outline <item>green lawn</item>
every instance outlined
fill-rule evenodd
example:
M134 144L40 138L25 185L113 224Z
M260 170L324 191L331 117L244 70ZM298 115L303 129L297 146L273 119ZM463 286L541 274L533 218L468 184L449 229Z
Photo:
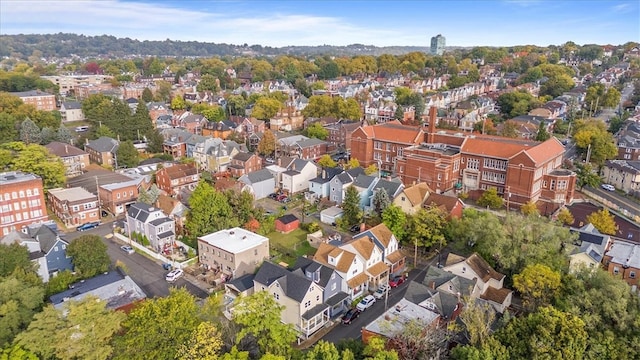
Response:
M292 266L298 256L307 255L313 255L316 249L309 245L306 239L307 232L301 229L297 229L288 234L284 234L277 232L272 232L266 236L270 239L272 255L276 256L277 262L285 262Z

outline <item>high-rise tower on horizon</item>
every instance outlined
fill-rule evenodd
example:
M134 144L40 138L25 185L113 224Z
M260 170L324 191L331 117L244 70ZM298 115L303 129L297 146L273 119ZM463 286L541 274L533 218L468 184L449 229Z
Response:
M438 35L431 38L430 49L431 54L436 55L442 55L444 52L446 44L446 38L440 34L438 34Z

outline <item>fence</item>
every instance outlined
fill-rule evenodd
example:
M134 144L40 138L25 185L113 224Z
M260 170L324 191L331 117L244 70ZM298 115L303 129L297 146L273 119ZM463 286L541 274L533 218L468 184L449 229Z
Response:
M182 262L178 262L168 258L140 244L121 234L116 232L114 235L114 237L123 242L128 244L138 250L144 253L150 257L160 261L164 263L168 263L172 264L174 268L178 268L182 269L197 262L197 257L192 258L186 260ZM188 246L180 242L179 242L181 246L183 246L189 250L192 250Z

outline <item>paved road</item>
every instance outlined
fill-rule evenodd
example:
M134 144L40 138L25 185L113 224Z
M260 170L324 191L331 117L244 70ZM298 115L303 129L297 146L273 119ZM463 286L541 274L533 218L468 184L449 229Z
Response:
M139 285L149 298L167 296L169 293L169 287L184 287L193 295L200 298L206 298L208 293L188 281L183 277L179 279L173 284L169 284L165 279L166 271L162 268L160 264L138 253L132 254L128 254L119 248L123 244L113 240L108 240L104 236L111 233L112 229L112 224L108 223L102 225L97 228L83 232L73 232L66 234L65 238L70 241L81 235L90 234L102 236L103 241L108 247L107 251L114 265L118 260L125 264L129 276Z
M633 214L640 214L640 203L630 198L613 191L607 191L599 187L593 188L585 185L585 188L591 192L596 194L606 199L627 210Z
M352 324L348 325L339 324L321 339L336 344L343 339L359 339L361 336L361 328L372 322L377 318L403 298L409 283L414 280L421 282L424 278L426 268L430 265L434 265L438 262L436 257L421 269L414 269L409 272L408 280L398 287L391 290L387 300L387 308L385 309L385 303L384 298L379 300L371 307L362 313Z

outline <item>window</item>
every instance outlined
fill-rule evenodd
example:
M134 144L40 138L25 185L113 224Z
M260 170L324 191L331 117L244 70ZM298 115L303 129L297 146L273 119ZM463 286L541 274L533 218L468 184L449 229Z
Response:
M19 190L19 196L20 198L24 198L25 196L25 192L21 190L20 192Z
M618 273L619 275L619 267L615 266L613 269L613 274L617 275Z
M477 170L479 166L479 160L477 159L468 158L467 161L467 169L472 169Z
M39 190L36 188L34 188L33 193L35 195L39 195Z
M636 275L635 271L630 271L629 275L629 279L630 278L634 279L636 276Z
M316 301L320 301L320 297L318 294L316 297Z
M58 252L58 246L55 246L54 249L55 252Z

